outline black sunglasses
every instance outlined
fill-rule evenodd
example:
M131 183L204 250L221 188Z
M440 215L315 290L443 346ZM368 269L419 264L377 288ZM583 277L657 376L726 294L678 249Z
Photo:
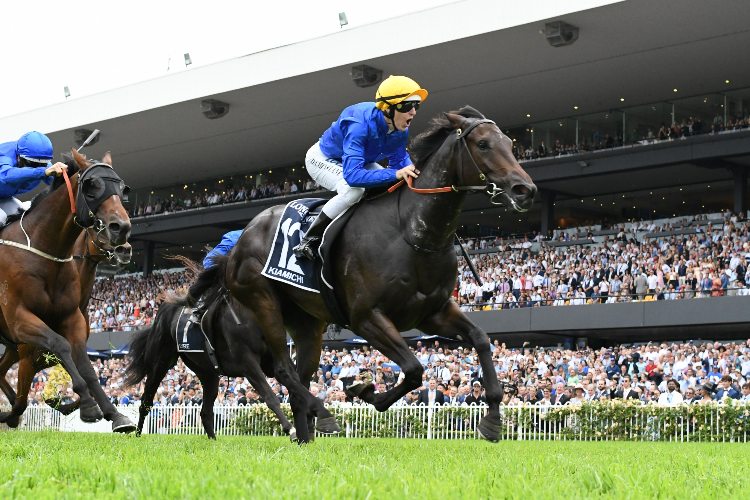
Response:
M396 110L402 113L407 113L413 109L418 110L420 105L420 103L416 101L405 101L395 105Z

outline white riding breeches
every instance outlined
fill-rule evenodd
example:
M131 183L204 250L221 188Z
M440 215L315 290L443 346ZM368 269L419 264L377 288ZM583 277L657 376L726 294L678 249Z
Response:
M16 214L29 208L31 204L31 201L22 202L14 197L11 197L0 199L0 226L4 225L8 216Z
M358 202L364 194L365 188L350 187L343 178L343 166L340 161L328 158L320 149L319 143L315 143L308 151L305 160L305 164L309 174L319 185L329 190L338 192L335 196L325 204L322 210L329 218L333 219ZM365 170L373 170L385 168L376 163L371 163L364 166Z

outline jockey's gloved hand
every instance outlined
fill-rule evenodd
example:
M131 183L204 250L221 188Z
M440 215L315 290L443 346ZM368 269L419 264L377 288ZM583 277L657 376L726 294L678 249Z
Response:
M62 175L63 171L67 171L67 165L61 162L58 162L53 165L49 167L45 170L45 175L50 176L54 175L56 177Z

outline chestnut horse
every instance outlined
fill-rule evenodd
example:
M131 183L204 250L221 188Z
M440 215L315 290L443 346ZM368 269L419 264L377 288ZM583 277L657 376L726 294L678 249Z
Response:
M0 243L4 246L0 252L0 311L0 336L17 345L23 344L50 351L70 374L73 389L80 397L80 419L85 422L95 422L103 417L112 422L112 430L118 432L132 432L136 427L128 418L118 412L106 396L87 356L86 343L88 336L87 322L80 309L81 287L79 273L71 255L76 241L84 228L95 228L114 247L124 244L129 236L131 225L121 199L127 188L111 167L111 157L108 152L100 162L92 163L73 150L71 155L63 155L70 177L56 178L50 187L35 198L30 209L2 230ZM17 398L10 412L0 412L0 422L11 422L19 417L27 405L26 398ZM31 365L31 357L22 359L19 369L33 376L34 370ZM29 386L29 379L18 385Z
M95 282L96 272L98 264L102 262L107 262L121 266L128 265L132 256L132 248L129 243L112 248L108 241L102 241L99 235L90 228L83 231L76 241L73 250L81 284L81 296L80 309L87 323L87 337L90 330L88 318L88 307ZM30 360L19 365L18 381L19 397L27 400L30 387L34 374L53 365L57 364L48 351L28 345L19 345L17 350L7 349L0 359L0 388L6 395L11 405L15 404L17 396L5 377L12 365L24 358ZM45 402L66 416L79 408L80 399L72 403L62 404L59 397ZM17 417L6 422L9 427L16 427L20 421ZM19 407L19 411L23 414L23 409Z
M531 206L537 188L513 156L511 140L491 121L469 106L456 112L446 113L433 120L429 129L417 137L409 149L421 174L409 188L404 187L358 206L332 248L335 296L353 331L401 367L406 378L389 392L376 393L372 383L350 386L349 391L382 412L420 384L423 368L399 332L416 328L427 334L465 340L475 347L484 373L494 373L488 334L472 323L450 297L458 275L454 238L467 191L473 190L485 192L494 204L503 204L522 212ZM309 405L327 426L331 413L320 410L306 385L318 364L325 322L334 322L319 293L310 292L266 277L261 274L270 250L284 206L268 209L252 220L230 254L216 260L216 266L205 271L206 280L199 276L185 301L196 301L211 276L225 282L236 299L254 313L275 358L275 377L289 389L299 443L309 441L306 419ZM499 441L501 388L497 378L484 377L489 410L477 427L482 437L494 442ZM297 345L297 371L286 350L287 329Z

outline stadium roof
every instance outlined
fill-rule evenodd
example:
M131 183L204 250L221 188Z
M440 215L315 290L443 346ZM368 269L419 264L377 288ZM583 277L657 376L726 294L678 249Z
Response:
M718 10L714 3L692 0L614 2L601 0L502 2L489 0L466 0L306 41L194 69L13 116L0 119L0 137L15 137L32 128L48 132L58 151L72 144L74 128L102 129L101 141L85 151L94 158L111 149L117 169L134 188L162 185L233 173L255 171L301 162L307 149L346 105L373 98L374 88L357 88L349 75L352 65L365 64L384 70L384 74L408 74L430 91L430 98L415 119L412 133L419 132L434 114L469 103L502 125L514 125L623 106L648 103L725 88L750 87L750 68L740 63L750 53L749 2L725 1ZM580 28L580 38L572 46L553 49L539 32L547 21L563 20ZM223 118L208 121L198 110L203 98L214 98L231 104L229 113Z

